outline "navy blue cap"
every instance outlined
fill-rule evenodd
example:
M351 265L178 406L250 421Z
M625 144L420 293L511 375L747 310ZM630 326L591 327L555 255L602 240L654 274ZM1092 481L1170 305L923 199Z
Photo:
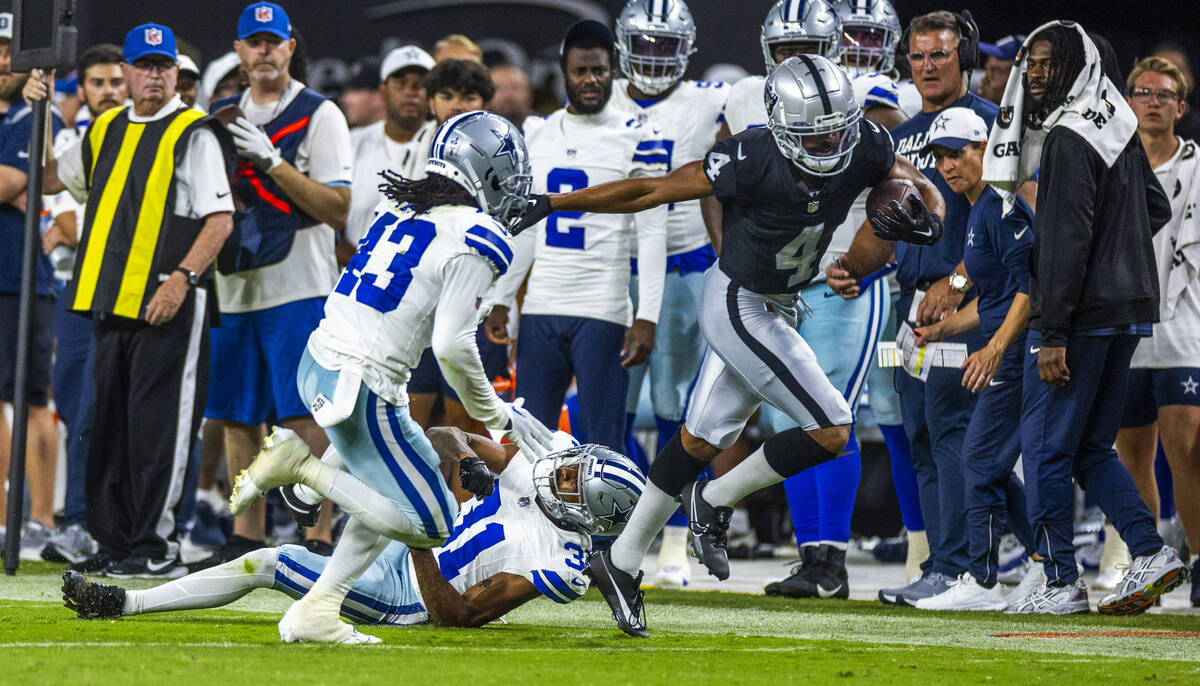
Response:
M573 45L581 38L588 36L598 39L609 52L614 51L616 41L612 31L603 23L593 20L580 20L570 26L563 40L560 54L565 54L566 50Z
M147 23L134 28L126 36L123 49L123 59L128 63L132 63L139 59L151 55L162 55L176 62L178 58L176 42L173 32L166 26L154 23Z
M243 40L256 33L267 32L286 40L292 37L292 29L289 17L284 9L275 3L267 2L256 2L246 7L242 12L238 21L237 36L239 40Z
M1000 59L1010 61L1014 61L1018 52L1025 41L1025 36L1021 35L1010 35L1001 39L994 44L986 43L980 43L980 51L985 54Z

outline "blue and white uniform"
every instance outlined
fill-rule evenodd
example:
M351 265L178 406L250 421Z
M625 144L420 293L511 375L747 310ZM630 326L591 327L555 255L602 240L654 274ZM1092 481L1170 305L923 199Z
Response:
M877 278L857 299L846 301L832 293L823 281L825 268L848 250L856 232L866 219L865 203L869 188L855 199L845 219L836 230L819 262L819 271L813 282L800 295L813 313L796 327L816 355L822 370L851 406L856 408L868 375L873 366L876 348L887 319L890 297L887 278ZM785 481L798 544L848 541L850 517L861 469L856 440L852 434L845 455L793 476ZM767 115L763 97L764 77L752 76L737 83L727 105L727 116L732 133L765 126ZM863 74L850 77L859 106L865 110L877 106L897 108L896 87L890 78L881 74ZM796 422L777 408L764 403L758 423L772 434L797 426Z
M635 414L644 378L649 368L652 405L659 427L659 448L673 436L682 420L689 390L699 368L705 346L698 324L697 305L703 285L703 273L717 260L700 212L700 201L692 200L668 205L667 234L667 260L662 306L655 335L654 347L648 362L630 369L626 408L627 414ZM609 108L660 131L669 170L703 158L714 142L723 122L726 97L731 89L722 82L680 81L664 99L638 100L629 95L627 79L619 79L614 82ZM631 285L632 297L637 298L638 278L636 270Z
M572 530L559 529L542 511L537 503L531 463L520 453L511 460L499 478L494 493L482 501L473 499L464 504L448 541L433 551L443 575L460 595L482 581L501 573L518 575L529 581L546 597L557 603L567 603L582 597L590 581L583 571L590 544L588 538ZM428 618L407 545L393 541L355 583L341 609L342 616L355 623L406 625L426 623ZM329 559L298 546L288 545L279 548L273 588L298 598L308 592Z
M420 428L408 415L405 383L424 350L431 346L448 381L457 391L470 415L490 428L501 429L508 421L507 409L496 396L478 358L475 340L481 305L495 279L508 269L513 255L510 235L495 219L480 210L464 206L440 206L415 216L411 210L385 202L324 305L324 317L310 337L296 377L300 394L353 475L396 503L429 538L439 540L448 537L457 507L438 470L439 460Z
M581 425L571 427L581 441L619 448L624 439L624 408L628 376L619 359L625 332L636 317L629 292L631 249L634 244L644 273L636 319L658 323L665 275L667 209L664 205L631 215L557 212L517 237L513 267L497 284L496 302L515 312L516 292L528 273L529 277L517 335L517 395L525 399L525 409L545 425L556 426L571 379L577 380ZM537 193L567 192L629 177L663 174L671 158L658 132L608 108L595 115L572 114L562 108L542 120L530 118L524 128Z

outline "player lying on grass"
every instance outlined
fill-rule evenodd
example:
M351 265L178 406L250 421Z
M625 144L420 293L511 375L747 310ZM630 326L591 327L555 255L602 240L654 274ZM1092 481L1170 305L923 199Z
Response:
M434 428L426 434L441 460L443 475L449 483L456 466L466 495L450 537L442 547L424 551L393 541L352 587L340 609L343 618L357 623L395 625L430 623L440 626L479 627L542 595L562 604L579 598L589 585L583 573L592 535L619 535L646 482L631 460L598 445L579 446L567 433L555 432L555 452L530 464L513 444L502 444L452 428ZM293 544L253 551L233 561L144 591L94 583L79 572L64 572L64 604L83 618L110 618L148 613L222 607L258 588L272 588L299 599L311 586L330 559Z

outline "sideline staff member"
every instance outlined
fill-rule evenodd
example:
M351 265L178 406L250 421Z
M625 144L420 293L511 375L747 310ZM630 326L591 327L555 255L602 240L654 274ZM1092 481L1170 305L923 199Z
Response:
M86 206L83 231L68 304L71 310L92 315L95 328L95 419L87 475L88 528L100 545L100 554L83 566L117 577L181 577L186 570L177 564L176 515L190 450L198 429L208 387L209 267L233 227L229 177L235 154L227 133L215 120L185 105L175 91L178 69L175 37L169 27L146 23L131 30L125 39L122 68L133 104L109 109L94 120L84 137L57 160L48 155L44 193L66 190ZM45 97L45 88L29 90L32 97Z

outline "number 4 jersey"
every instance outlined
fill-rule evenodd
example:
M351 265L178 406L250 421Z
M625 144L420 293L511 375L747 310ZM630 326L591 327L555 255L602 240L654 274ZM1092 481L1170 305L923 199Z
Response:
M421 215L387 202L380 204L376 217L325 303L323 320L309 338L308 349L315 359L328 369L354 369L371 389L393 405L407 405L405 386L424 349L440 340L463 354L455 358L460 368L450 369L444 360L441 366L473 416L487 424L488 415L504 411L479 363L474 341L484 298L497 277L505 273L513 258L511 236L493 217L475 208L463 206L438 206Z
M531 464L520 453L512 459L499 477L497 489L483 501L472 499L463 504L450 538L435 552L442 574L459 593L501 572L519 575L531 582L542 594L558 603L567 603L580 597L588 589L588 581L583 572L590 545L588 539L575 531L559 528L542 511L537 503Z
M860 139L845 170L830 177L803 177L795 164L781 152L769 130L762 128L750 129L716 143L705 158L705 171L724 212L722 252L718 263L723 272L746 289L764 295L795 294L818 274L819 260L837 227L842 223L859 193L885 179L894 165L894 152L889 132L865 118L859 124Z

